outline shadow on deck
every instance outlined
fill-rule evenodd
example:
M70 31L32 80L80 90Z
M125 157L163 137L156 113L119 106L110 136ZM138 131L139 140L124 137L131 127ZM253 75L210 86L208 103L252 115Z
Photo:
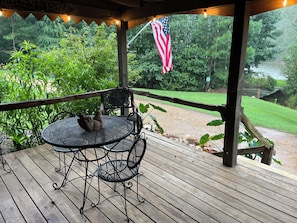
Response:
M253 222L297 222L297 176L285 173L263 164L243 158L239 158L237 166L230 168L223 166L221 158L175 142L156 134L146 132L148 147L140 169L143 174L140 178L140 194L146 198L145 202L140 204L129 198L128 211L132 222L208 222ZM50 145L45 144L37 147L12 153L6 154L5 158L12 171L8 174L0 168L0 222L117 222L125 222L122 205L119 197L104 202L97 208L92 208L87 201L85 214L78 213L82 202L83 179L78 179L70 182L61 190L53 190L52 182L61 182L63 175L54 171L54 167L58 165L58 154L53 151ZM77 164L72 173L72 177L83 176L83 167ZM98 194L92 187L88 197L95 200ZM114 192L107 184L102 193L107 195ZM130 195L135 192L133 186ZM92 169L96 168L94 163Z

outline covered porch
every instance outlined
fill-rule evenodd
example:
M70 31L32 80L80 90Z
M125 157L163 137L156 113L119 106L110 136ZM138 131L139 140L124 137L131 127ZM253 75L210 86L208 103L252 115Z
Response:
M146 131L148 146L140 171L144 174L139 179L140 186L139 190L141 195L147 200L143 203L134 202L135 185L128 193L132 197L129 197L128 210L130 219L134 222L247 222L297 222L297 177L273 168L239 156L237 165L232 168L224 166L221 158L188 146L170 140L160 135ZM102 203L98 208L92 208L87 200L86 209L82 215L78 212L82 201L83 179L77 179L69 183L61 190L54 190L51 183L62 181L63 175L54 171L58 163L58 154L54 152L51 145L46 144L36 147L3 155L11 171L7 173L0 167L0 196L1 200L0 207L0 222L126 222L122 204L118 196ZM76 165L71 177L83 176L83 166ZM93 200L97 198L97 191L92 187L87 198ZM107 196L114 192L111 188L104 185L102 193ZM92 185L98 183L94 179ZM92 170L97 166L92 164Z
M38 16L48 14L54 18L60 15L70 15L75 18L108 23L119 22L117 27L119 60L119 86L128 87L126 36L127 29L150 20L156 17L178 13L202 13L206 9L210 15L234 15L233 37L229 73L229 81L226 106L221 113L227 115L225 134L225 144L223 158L217 157L190 147L169 140L153 133L146 132L148 148L141 166L140 193L146 198L145 202L140 204L129 198L128 211L132 222L259 222L297 222L297 177L280 171L268 166L238 156L237 143L238 126L242 116L241 97L243 73L249 16L282 7L282 0L226 1L209 1L205 2L195 1L140 1L136 0L126 1L119 0L109 1L65 1L35 1L31 4L20 3L12 1L1 1L1 6L4 14L16 11L25 16L31 12ZM0 168L0 222L122 222L126 221L121 201L117 199L106 201L97 208L90 208L90 201L86 205L86 211L81 215L79 211L82 200L83 180L79 179L68 183L62 190L54 190L51 183L62 181L63 175L54 171L58 161L58 156L47 143L36 147L4 155L11 172L9 174ZM20 107L13 103L0 105L0 111L5 111L45 105L56 99L28 102L26 106ZM84 176L83 166L75 165L76 169L72 173L72 177ZM97 191L92 186L88 198L92 199L97 197ZM113 193L111 187L104 187L102 193L107 195ZM288 5L296 4L296 0L288 1ZM133 196L134 186L130 192ZM93 171L96 165L92 164Z
M154 19L174 14L201 14L229 16L233 16L233 20L231 50L228 77L228 85L226 105L220 111L222 117L225 121L224 140L224 150L221 154L223 158L222 162L225 166L234 167L237 163L238 147L237 149L239 124L244 117L243 110L241 103L244 67L246 58L246 50L250 16L288 6L297 4L297 0L227 0L196 1L160 0L115 0L93 1L78 0L72 1L43 1L34 0L29 4L12 1L0 1L1 12L4 16L9 17L15 12L19 13L24 19L31 13L37 18L42 18L45 14L52 20L61 17L66 23L70 17L77 23L83 20L89 23L94 21L99 24L104 22L108 25L115 24L117 28L118 58L119 76L119 87L128 87L128 75L127 40L126 34L129 29ZM265 149L269 155L263 159L270 161L274 148L269 146ZM13 109L8 105L9 110Z

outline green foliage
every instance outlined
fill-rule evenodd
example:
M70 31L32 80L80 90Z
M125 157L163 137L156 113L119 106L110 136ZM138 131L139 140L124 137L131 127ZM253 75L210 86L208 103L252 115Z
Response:
M6 52L6 49L8 54L12 51L18 49L19 44L21 44L25 39L30 40L30 42L36 43L36 39L38 31L37 27L34 24L36 20L34 16L30 15L25 19L24 19L16 13L15 13L9 18L1 17L1 33L3 37L3 39L0 43L2 49L2 45L4 48ZM7 44L6 46L4 45ZM3 62L5 61L0 61Z
M104 26L88 26L82 25L79 30L74 27L70 27L67 34L61 39L59 45L45 51L36 45L28 41L24 41L20 46L20 49L16 51L12 54L9 62L4 68L4 77L0 82L2 92L0 95L2 102L15 102L57 97L115 87L118 85L117 45L116 43L115 32L107 32ZM75 113L83 112L89 114L94 114L99 108L100 102L97 98L88 99L57 104L50 106L43 106L35 108L9 111L0 113L0 131L3 131L12 138L16 150L34 146L41 143L40 131L47 125L55 114L63 109ZM133 55L130 57L133 63Z
M286 101L286 105L291 108L293 109L297 109L297 94L295 95L289 96L288 100Z
M7 72L5 75L8 83L8 88L6 93L10 93L2 100L5 102L17 102L27 100L33 100L47 97L46 96L46 86L48 82L48 78L40 71L43 65L40 61L38 56L40 52L36 45L31 43L25 40L19 51L15 51L11 56L10 61L4 68Z
M146 28L130 45L129 50L137 53L137 64L134 64L134 68L139 68L141 78L135 83L135 87L184 91L205 91L208 87L215 88L227 87L232 30L232 17L209 16L205 19L202 15L172 15L170 18L170 30L172 46L173 62L173 69L169 74L161 75L162 66L159 56L157 52L150 27ZM252 17L250 22L249 39L247 51L247 62L246 67L257 65L261 62L272 58L277 51L275 40L280 34L276 27L279 17L278 12L269 12ZM128 31L128 39L132 39L143 26ZM209 76L211 81L209 87L205 80Z
M150 122L146 120L147 117L151 117L150 118L156 126L159 132L162 134L164 133L164 130L159 123L155 116L152 115L153 110L158 110L156 111L164 112L166 113L167 111L161 107L153 104L152 103L148 103L146 104L140 103L139 106L139 110L142 115L142 118L144 122L144 124L149 124L151 128L150 130L153 131L153 125L149 123ZM151 108L153 109L150 109Z
M209 141L215 140L219 140L224 138L224 134L218 134L211 136L207 133L205 134L201 137L199 141L199 145L201 148L205 146ZM207 126L220 126L224 124L224 121L220 120L213 120L209 122L208 121Z
M297 39L296 37L294 44L289 48L288 53L284 59L285 63L284 70L285 76L286 74L287 80L286 86L284 89L285 93L289 96L289 99L286 104L292 108L296 108L297 106L297 99L296 101L297 95L297 59L296 61L297 55Z
M117 52L115 35L113 34L108 35L104 30L104 26L100 26L94 38L90 39L88 35L88 30L78 34L73 31L66 36L61 40L59 48L54 49L40 56L43 61L47 62L43 72L46 73L53 78L51 85L55 90L55 92L61 95L67 95L81 92L98 90L99 89L108 88L117 86L118 81Z
M270 11L272 12L259 14L251 17L249 29L248 44L247 58L247 62L246 67L250 68L252 66L258 66L261 62L266 61L271 59L275 56L278 51L276 44L276 40L281 34L280 30L277 29L276 25L279 20L281 15L279 11Z
M274 90L277 83L275 79L270 76L264 76L263 74L263 77L252 75L254 76L248 75L246 75L244 81L244 86L248 88L259 88L268 90L272 91Z
M210 16L206 19L201 15L171 15L170 20L170 29L173 52L173 71L165 75L161 74L162 67L152 34L150 26L143 30L139 36L130 44L128 57L129 79L129 86L162 89L196 91L205 91L209 84L205 83L206 77L211 77L210 88L226 87L229 63L232 29L232 17ZM111 64L112 68L105 66L103 73L112 74L111 80L104 75L100 76L100 82L106 84L111 81L117 82L113 66L117 57L116 55L105 55L99 51L88 51L92 42L92 37L98 35L96 24L87 25L84 21L77 25L72 21L64 23L59 17L53 22L45 16L39 22L30 14L25 20L16 14L8 19L0 17L1 27L0 33L5 37L0 43L2 51L0 62L7 62L8 55L14 50L19 50L19 44L26 40L37 45L42 50L50 51L55 50L62 63L70 63L69 71L64 70L63 73L81 72L82 74L79 79L83 79L88 73L97 71L101 75L101 70L97 69L96 65L102 67L102 63ZM252 17L250 22L249 39L247 54L247 67L258 64L262 61L270 58L276 53L275 38L280 35L274 24L279 20L278 12L270 12ZM72 63L59 55L69 52L69 47L74 47L73 52L78 45L85 46L84 50ZM75 42L62 52L57 51L65 43L60 39L71 39ZM86 58L90 61L89 67L84 67L83 72L74 67L74 63L81 64ZM128 40L132 39L144 25L128 30ZM115 33L114 27L109 28L105 27L106 33L102 35L110 36ZM98 49L105 48L102 46L116 46L116 44L106 44L103 39ZM92 59L96 57L100 60L95 63ZM106 59L101 61L100 55ZM89 84L94 80L90 80L85 86ZM104 40L110 42L109 37ZM82 39L76 38L83 35ZM70 34L69 38L64 35ZM98 80L95 75L94 79Z
M238 138L238 142L239 144L245 142L248 144L249 148L257 147L263 145L255 136L252 132L245 127L245 128L244 132L239 132ZM205 133L199 140L199 145L202 149L208 142L212 141L224 139L224 134L222 133L216 135L210 136L209 133ZM209 122L208 121L207 126L220 126L224 124L224 120L213 120ZM260 153L250 154L245 155L245 157L255 160L258 157L262 158L263 156L263 152ZM280 161L274 158L273 157L273 161L280 165L282 165ZM267 139L272 145L274 145L274 144L271 140Z
M46 97L46 86L48 82L47 77L42 74L39 69L42 65L39 61L38 57L39 53L37 46L29 42L25 41L21 46L20 50L13 53L10 61L5 68L6 71L5 78L7 82L5 96L3 98L3 102L15 102L33 100L44 98ZM0 130L11 136L16 149L20 149L35 145L35 144L40 142L40 130L46 122L44 122L44 115L47 109L44 106L39 108L35 108L23 110L16 110L4 112L1 112L1 117Z
M276 80L276 86L279 87L283 88L287 86L286 85L287 81L285 80Z
M0 76L3 78L0 78L0 104L3 101L5 96L8 91L9 84L6 78L7 78L7 76L4 71L1 71L0 69Z

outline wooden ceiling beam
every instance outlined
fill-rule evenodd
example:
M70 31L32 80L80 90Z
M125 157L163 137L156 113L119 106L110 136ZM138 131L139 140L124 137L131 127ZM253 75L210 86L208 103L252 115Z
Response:
M103 21L109 24L116 20L128 22L128 29L146 22L156 17L174 14L202 14L206 8L208 15L214 15L233 16L234 12L234 4L237 0L169 0L86 0L33 0L27 1L5 0L0 0L0 9L5 10L5 9L20 12L25 16L26 13L32 13L41 17L42 14L51 16L50 14L62 16L69 15L75 17L76 21L85 20ZM251 7L250 13L253 15L284 7L283 6L283 0L247 0ZM287 6L297 4L297 0L287 0Z
M196 9L204 9L210 7L219 6L223 6L233 4L235 0L214 0L202 1L182 0L184 1L176 0L171 0L173 1L160 2L152 4L144 3L142 7L139 9L134 8L125 10L121 18L125 21L141 19L152 16L172 14L179 13L186 13L190 11L194 11Z
M36 4L39 2L36 0L34 4L30 4L24 1L24 3L20 3L15 1L10 1L0 0L0 9L9 9L21 12L34 13L52 14L71 15L84 18L93 18L94 20L98 19L105 20L105 19L110 20L110 18L116 18L121 19L121 11L116 9L101 8L97 8L93 6L85 5L80 5L73 3L69 3L54 1L39 1L44 3L42 4Z
M139 8L141 5L141 0L112 0L112 2L122 5L134 8Z

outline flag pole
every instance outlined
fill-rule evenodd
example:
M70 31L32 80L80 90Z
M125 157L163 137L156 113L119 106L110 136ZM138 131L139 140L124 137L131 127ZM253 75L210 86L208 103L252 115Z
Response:
M137 38L146 27L152 23L152 21L150 21L135 35L127 44L127 48L129 48L130 44Z

